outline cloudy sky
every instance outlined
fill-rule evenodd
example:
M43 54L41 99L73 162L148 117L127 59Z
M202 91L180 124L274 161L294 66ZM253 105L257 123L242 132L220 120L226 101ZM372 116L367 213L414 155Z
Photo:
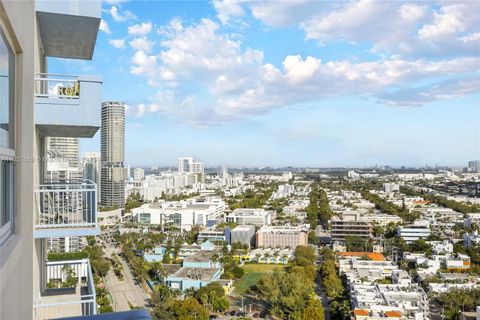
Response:
M233 166L305 166L436 165L465 165L466 161L480 157L480 3L475 1L428 2L424 1L257 1L246 0L182 1L128 1L110 0L103 3L102 21L93 61L50 60L50 72L100 74L103 78L104 100L121 100L127 103L126 162L132 165L175 165L177 157L191 155L211 166L224 163ZM99 150L98 132L96 138L81 142L83 151Z

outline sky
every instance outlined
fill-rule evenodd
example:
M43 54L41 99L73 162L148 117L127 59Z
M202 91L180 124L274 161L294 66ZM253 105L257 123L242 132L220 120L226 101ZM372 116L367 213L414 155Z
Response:
M465 166L468 160L480 159L480 1L429 2L425 1L269 1L255 0L173 1L131 1L109 0L102 3L102 19L92 62L50 58L49 72L75 74L93 74L103 76L103 99L124 101L127 106L125 163L134 166L175 166L177 157L192 156L209 166L224 164L238 167L261 166L358 167L379 165L404 166L442 165ZM100 150L99 131L94 138L81 140L81 152Z

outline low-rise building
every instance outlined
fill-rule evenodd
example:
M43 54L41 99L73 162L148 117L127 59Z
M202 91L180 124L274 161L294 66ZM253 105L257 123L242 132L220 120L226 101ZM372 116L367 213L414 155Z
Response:
M236 227L231 231L231 243L240 243L246 245L248 245L249 248L254 245L255 241L255 226L253 225L240 225Z
M258 248L295 248L299 245L308 246L308 234L310 227L307 223L307 225L295 226L264 226L257 231L256 238L256 243Z
M430 226L428 221L420 220L416 220L414 223L406 226L401 226L397 228L397 232L398 236L403 238L407 243L411 243L420 239L427 239L431 233Z
M362 220L360 212L354 211L347 211L342 214L342 217L333 217L331 220L331 229L332 241L337 242L345 242L346 237L351 236L355 236L369 239L372 235L372 223Z
M271 225L274 215L274 211L269 211L262 209L242 208L238 208L231 213L225 217L225 222L229 223L231 222L243 225L254 225L260 227L268 225Z

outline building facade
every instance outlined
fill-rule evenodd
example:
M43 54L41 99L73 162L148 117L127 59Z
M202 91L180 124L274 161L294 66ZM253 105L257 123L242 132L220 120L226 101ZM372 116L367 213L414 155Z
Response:
M266 226L262 227L257 231L256 238L256 246L259 248L291 248L293 249L300 245L308 246L308 239L309 225L304 225L302 226Z
M267 211L263 209L238 208L231 213L225 217L225 222L231 222L244 225L254 225L260 227L271 224L273 217L273 211Z
M125 178L124 157L125 135L125 106L123 102L109 102L102 103L101 112L101 159L102 163L101 174L101 205L111 207L122 207L125 203Z
M344 212L341 217L333 217L331 220L331 233L333 242L344 242L348 236L353 236L370 239L372 235L372 227L371 223L362 219L359 212Z

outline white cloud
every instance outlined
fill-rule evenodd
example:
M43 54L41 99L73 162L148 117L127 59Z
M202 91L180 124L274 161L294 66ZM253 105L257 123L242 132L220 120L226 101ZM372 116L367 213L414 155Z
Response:
M302 82L312 77L315 72L317 71L321 64L320 60L310 56L303 61L299 55L294 56L287 56L283 62L284 70L285 68L286 77L290 82L297 83Z
M149 84L170 89L161 93L149 103L138 109L138 114L162 112L186 121L206 125L266 112L283 106L333 97L353 95L373 98L383 103L394 105L411 105L410 98L421 94L415 88L418 83L434 83L422 88L422 92L432 92L429 99L419 99L419 105L441 98L455 97L472 93L472 81L458 81L456 85L436 84L441 78L448 78L452 81L480 70L479 57L461 57L432 60L422 59L408 59L400 57L388 57L375 61L323 61L313 56L287 55L280 68L264 61L263 52L242 46L240 40L222 32L220 25L206 18L193 25L185 25L177 18L167 26L160 28L159 33L163 38L160 52L150 52L151 46L136 45L137 51L132 59L132 73L146 76ZM421 7L404 7L398 9L396 14L405 15L410 19L418 19L424 15ZM186 94L193 87L199 95ZM386 92L395 92L399 88L405 88L394 95L387 95ZM441 96L435 86L444 91Z
M431 1L377 1L371 0L341 1L294 0L274 1L231 0L232 4L228 6L223 2L213 3L222 22L228 21L230 17L237 17L241 11L245 14L249 12L253 17L272 27L297 26L305 31L307 39L316 40L322 45L332 42L345 41L351 43L371 44L372 49L375 53L417 58L421 56L434 56L438 58L447 55L469 55L478 54L478 41L469 41L468 34L473 35L480 30L478 15L480 11L480 2L476 1L435 2ZM228 8L234 8L230 13Z
M217 12L217 16L220 21L224 24L228 24L232 17L242 17L245 13L241 5L242 2L245 2L242 0L214 0L213 3L214 7Z
M127 10L123 11L123 13L120 12L119 7L115 5L110 8L109 12L114 20L117 22L123 22L136 19L136 16L131 12Z
M148 40L148 38L146 37L141 37L133 39L129 44L135 50L140 50L149 53L151 52L154 44L153 41Z
M115 47L116 48L120 49L124 49L125 47L125 39L109 39L109 44Z
M99 30L105 32L107 34L111 34L111 31L107 22L102 19L101 19L100 23Z
M459 98L478 92L479 86L478 78L474 77L470 78L450 80L443 81L430 86L425 86L417 88L406 88L380 95L379 100L383 103L393 106L421 106L432 101L445 100Z
M144 36L151 32L152 28L152 23L150 22L146 22L144 23L138 24L128 27L128 33L131 35Z

